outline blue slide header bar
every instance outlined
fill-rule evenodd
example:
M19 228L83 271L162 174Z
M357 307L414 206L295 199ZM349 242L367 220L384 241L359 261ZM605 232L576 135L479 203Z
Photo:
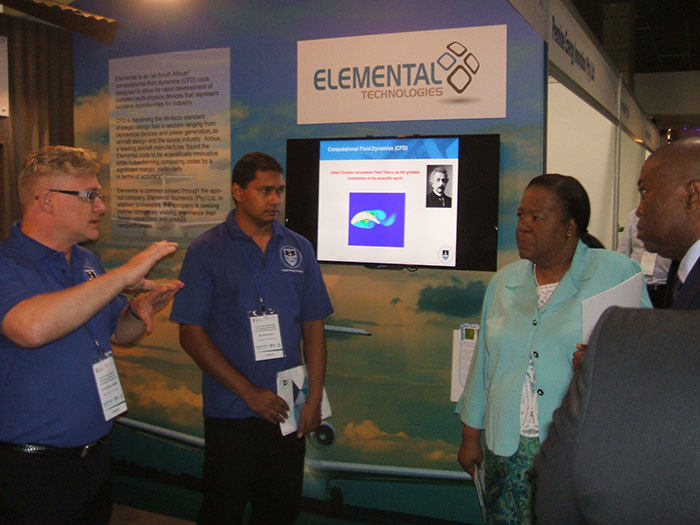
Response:
M416 159L458 159L459 139L455 137L426 138L359 139L345 140L320 140L320 160L324 161L341 160Z

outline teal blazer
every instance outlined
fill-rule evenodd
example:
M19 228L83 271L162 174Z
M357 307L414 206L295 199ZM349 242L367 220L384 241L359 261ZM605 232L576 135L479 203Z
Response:
M537 294L532 261L520 260L510 264L495 274L488 287L484 300L478 341L466 385L456 410L464 424L483 430L486 447L497 455L509 456L515 453L519 442L521 394L530 355L534 356L535 377L537 385L540 441L545 440L554 410L560 405L573 374L572 357L582 337L581 302L622 282L641 271L640 266L633 260L619 253L602 249L591 249L579 240L571 266L541 311L537 309ZM642 307L651 307L649 296L642 280Z

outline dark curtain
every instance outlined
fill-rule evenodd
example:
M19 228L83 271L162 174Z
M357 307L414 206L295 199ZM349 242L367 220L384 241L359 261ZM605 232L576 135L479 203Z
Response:
M25 156L40 147L53 144L74 145L73 109L73 42L72 33L56 27L6 15L0 15L0 35L7 37L9 100L10 117L0 117L0 168L1 172L0 197L0 238L4 239L9 232L11 223L20 217L20 209L17 194L17 179Z

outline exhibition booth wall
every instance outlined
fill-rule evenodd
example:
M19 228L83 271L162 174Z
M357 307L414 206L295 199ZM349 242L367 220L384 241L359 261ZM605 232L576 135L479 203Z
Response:
M628 215L638 202L636 183L644 159L660 145L660 133L623 82L623 77L617 70L569 0L552 0L536 3L520 0L510 0L512 4L547 43L548 72L545 169L549 172L560 172L577 177L585 186L590 196L592 209L590 231L609 249L616 249L618 236Z
M617 217L634 205L634 192L628 192L645 150L627 135L626 128L555 79L547 82L547 39L506 0L372 1L306 1L284 4L270 0L162 2L79 0L72 5L117 20L121 26L111 46L75 35L75 145L98 151L101 164L100 181L110 199L99 242L94 247L107 268L120 265L150 241L165 238L181 242L177 255L157 265L150 277L156 280L177 279L186 248L195 235L223 219L230 208L230 168L243 153L259 150L271 154L285 166L287 139L385 136L498 134L499 142L497 268L516 260L515 213L526 182L546 169L580 177L595 204L591 232L612 248ZM463 323L478 323L483 295L493 272L433 267L387 269L350 264L322 264L322 272L336 312L327 320L328 368L326 385L332 409L330 442L308 447L305 497L438 519L475 523L481 521L473 486L456 461L461 425L454 411L451 387L460 370L453 370L453 334ZM194 486L202 468L201 372L179 346L177 325L168 321L169 309L159 314L154 331L133 348L117 350L118 366L130 410L114 432L114 457L118 465L135 467L144 477L174 476ZM389 66L406 63L401 79ZM178 512L165 501L158 511Z
M557 172L574 176L582 182L589 195L592 210L589 231L609 249L616 249L619 228L624 226L626 218L638 203L637 181L643 162L650 152L638 137L634 137L624 126L610 118L553 77L549 77L547 99L547 137L546 168L547 172Z

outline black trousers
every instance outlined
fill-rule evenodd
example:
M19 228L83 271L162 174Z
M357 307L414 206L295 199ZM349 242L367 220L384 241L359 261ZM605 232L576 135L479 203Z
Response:
M305 450L305 438L298 438L295 433L282 437L279 426L258 418L230 419L205 418L205 453L203 477L204 498L198 519L199 524L238 524L242 522L247 502L251 503L252 509L250 524L291 524L296 521L301 507Z
M51 452L40 454L30 454L0 448L0 524L16 525L101 524L109 523L112 507L111 461L109 444L107 440L84 457Z

